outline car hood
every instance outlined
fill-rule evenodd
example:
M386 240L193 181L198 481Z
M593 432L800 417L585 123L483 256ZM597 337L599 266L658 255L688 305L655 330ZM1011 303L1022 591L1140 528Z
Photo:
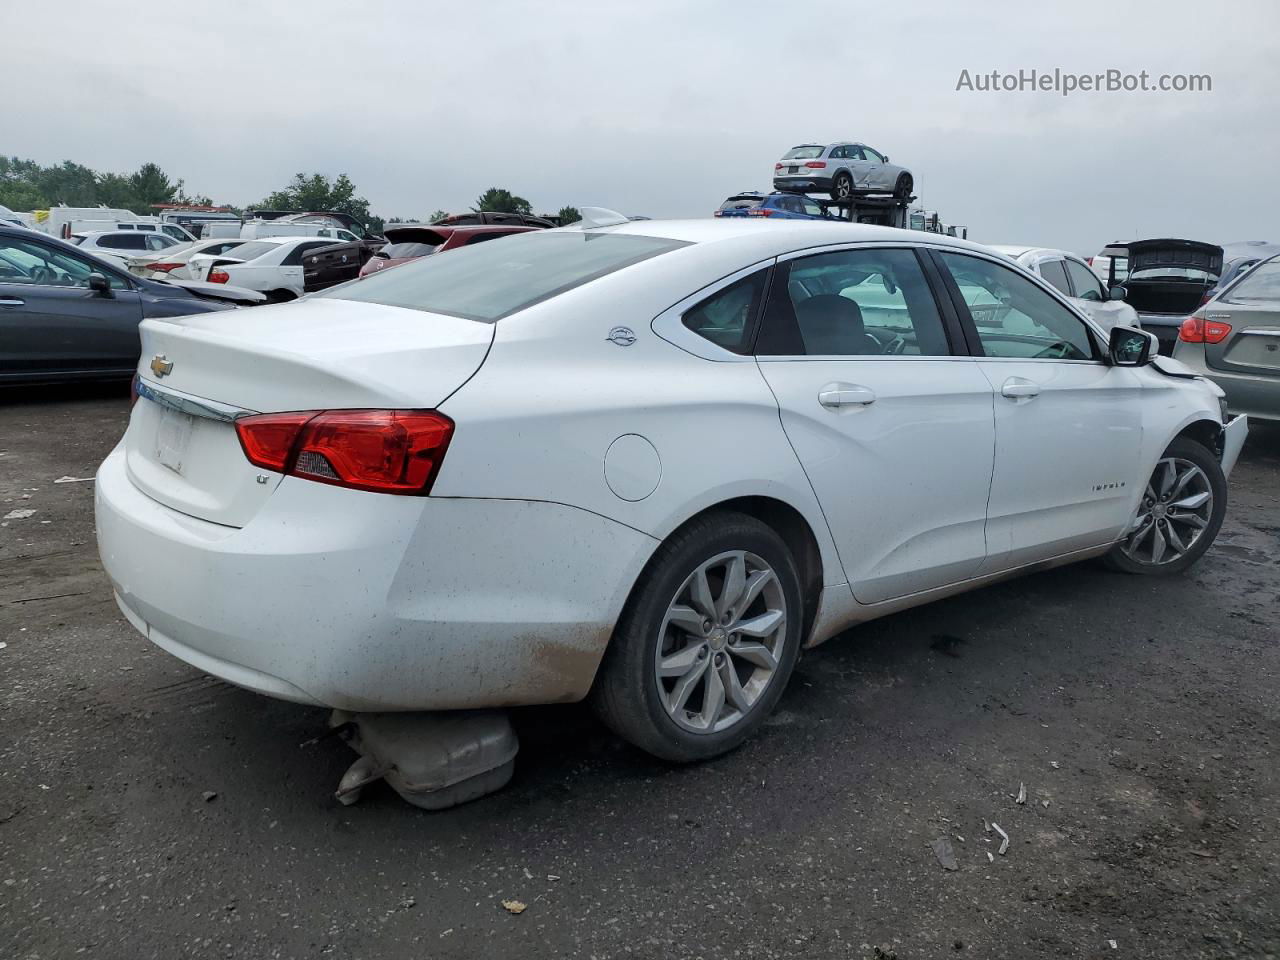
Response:
M1128 269L1130 274L1147 269L1165 267L1194 268L1220 276L1223 263L1223 248L1217 245L1191 240L1163 238L1130 242L1127 246L1129 261Z

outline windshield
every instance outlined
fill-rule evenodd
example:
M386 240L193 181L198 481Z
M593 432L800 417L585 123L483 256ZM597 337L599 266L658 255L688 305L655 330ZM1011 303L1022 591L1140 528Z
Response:
M410 259L425 256L433 252L438 245L424 242L401 242L388 244L380 248L377 255L391 259Z
M782 159L786 160L793 159L812 159L820 157L826 147L819 145L807 145L803 146L794 147L784 155Z
M485 243L467 246L440 257L424 256L394 270L378 272L315 296L384 304L461 317L489 323L618 270L685 245L682 241L634 235L585 232L534 232L508 237L503 244Z
M1280 260L1272 259L1255 267L1221 298L1225 302L1237 303L1246 302L1273 301L1280 300Z

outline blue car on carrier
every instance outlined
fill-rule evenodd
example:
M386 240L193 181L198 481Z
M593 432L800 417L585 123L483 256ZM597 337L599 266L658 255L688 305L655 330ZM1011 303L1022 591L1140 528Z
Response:
M719 217L765 217L789 219L835 220L820 203L806 196L789 193L764 194L750 191L730 196L713 215Z

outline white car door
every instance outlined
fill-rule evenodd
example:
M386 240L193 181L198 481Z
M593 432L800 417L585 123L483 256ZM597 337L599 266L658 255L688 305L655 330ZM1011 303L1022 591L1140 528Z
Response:
M1109 332L1116 325L1138 327L1139 323L1136 310L1124 301L1109 299L1102 283L1090 268L1081 261L1068 258L1063 261L1071 282L1073 302L1084 311L1104 330Z
M995 457L987 524L988 557L983 573L1010 568L1110 542L1122 533L1132 513L1134 486L1145 481L1141 462L1142 408L1140 378L1130 369L1106 364L1103 345L1074 312L1024 274L992 259L966 253L938 251L935 258L946 271L953 296L966 308L961 317L973 352L982 356L971 362L988 377L995 393Z
M756 346L758 364L779 403L783 427L817 495L856 599L873 603L966 579L977 572L985 560L984 528L994 445L992 385L972 360L952 355L961 328L943 318L916 253L911 247L869 248L863 246L792 257L778 263Z

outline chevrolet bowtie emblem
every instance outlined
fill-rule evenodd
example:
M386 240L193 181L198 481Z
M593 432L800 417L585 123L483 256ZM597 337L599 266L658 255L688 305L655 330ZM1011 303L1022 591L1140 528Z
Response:
M159 354L154 356L150 363L150 368L157 377L161 378L169 374L172 370L173 366L173 362L167 359L164 354Z

